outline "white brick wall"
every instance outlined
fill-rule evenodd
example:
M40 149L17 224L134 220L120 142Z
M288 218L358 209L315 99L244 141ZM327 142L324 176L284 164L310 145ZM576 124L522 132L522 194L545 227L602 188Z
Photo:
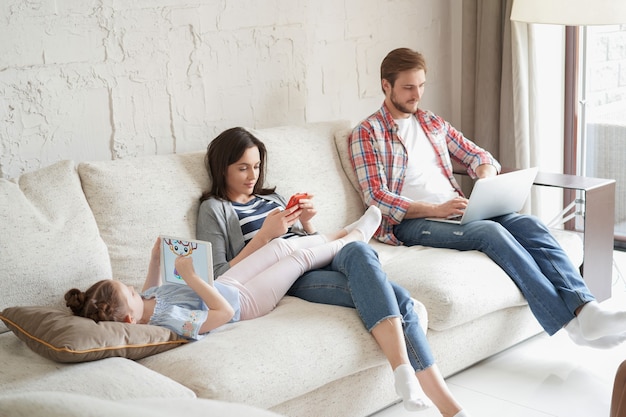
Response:
M451 10L459 1L423 0L105 0L2 0L0 8L0 177L11 178L62 159L101 160L202 149L223 129L237 125L263 127L338 119L357 121L376 110L382 101L379 79L379 62L394 47L406 46L425 52L429 67L428 91L422 105L449 117L452 111L452 33L459 33L450 23Z

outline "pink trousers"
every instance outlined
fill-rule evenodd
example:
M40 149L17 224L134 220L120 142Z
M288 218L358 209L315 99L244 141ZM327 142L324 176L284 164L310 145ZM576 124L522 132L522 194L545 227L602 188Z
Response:
M288 239L276 238L231 268L219 278L220 282L237 288L240 292L241 314L241 320L247 320L262 316L272 311L287 292L296 279L309 270L319 268L329 264L342 247L347 243L343 238L329 242L321 235L311 235L302 237L293 237Z

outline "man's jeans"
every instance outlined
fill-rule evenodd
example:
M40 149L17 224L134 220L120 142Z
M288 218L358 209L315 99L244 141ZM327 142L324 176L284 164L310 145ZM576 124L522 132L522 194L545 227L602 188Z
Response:
M414 310L414 305L409 293L402 287L388 280L386 275L382 269L377 254L373 248L362 242L352 242L345 246L335 257L332 263L325 268L307 272L294 283L287 294L312 302L355 308L368 331L387 318L401 317L407 350L411 364L417 372L433 365L434 360L430 347Z
M420 245L441 248L450 248L460 250L477 250L483 252L504 270L512 279L524 295L535 317L549 335L553 335L574 317L574 311L586 302L594 300L577 269L544 224L536 217L518 214L509 214L488 220L472 222L464 225L458 225L421 219L406 219L394 227L394 232L398 239L406 246Z

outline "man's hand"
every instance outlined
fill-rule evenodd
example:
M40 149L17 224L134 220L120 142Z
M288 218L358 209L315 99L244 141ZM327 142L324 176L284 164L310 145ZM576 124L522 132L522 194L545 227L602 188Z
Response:
M446 218L463 214L463 212L467 206L468 199L459 196L441 204L437 204L415 201L410 203L409 208L405 217L406 219L415 218L425 218L429 217L440 218Z
M467 207L468 199L461 197L457 197L453 199L439 205L435 206L435 215L432 217L442 218L446 218L455 216L462 215L466 207Z

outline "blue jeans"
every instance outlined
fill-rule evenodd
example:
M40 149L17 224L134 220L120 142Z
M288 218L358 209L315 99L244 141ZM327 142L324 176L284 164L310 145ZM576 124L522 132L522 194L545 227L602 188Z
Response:
M312 302L355 308L368 331L387 318L397 317L401 318L408 355L412 366L417 372L434 365L434 358L424 332L420 326L418 317L414 310L414 303L406 289L388 280L382 268L375 250L364 242L353 242L346 245L335 257L332 263L324 268L307 272L294 283L287 294Z
M460 250L477 250L484 253L495 262L508 274L524 295L535 317L548 334L552 335L574 318L574 311L586 302L594 300L577 269L544 224L536 217L514 213L482 221L476 221L462 226L446 223L429 221L424 219L406 219L394 227L394 232L398 239L406 246L420 245L441 248L450 248Z

